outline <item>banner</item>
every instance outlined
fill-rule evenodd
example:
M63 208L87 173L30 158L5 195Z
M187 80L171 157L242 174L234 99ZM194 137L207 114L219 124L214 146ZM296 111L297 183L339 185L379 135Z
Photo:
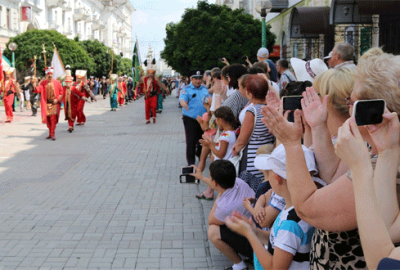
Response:
M63 63L62 62L57 49L54 46L54 50L53 57L51 62L51 66L52 66L54 70L53 74L53 78L57 79L58 78L62 76L65 76L66 74Z
M22 6L21 9L21 22L31 22L32 20L32 10L31 6Z
M140 54L139 49L138 40L136 39L135 45L133 53L132 62L133 88L134 88L139 84L141 67Z

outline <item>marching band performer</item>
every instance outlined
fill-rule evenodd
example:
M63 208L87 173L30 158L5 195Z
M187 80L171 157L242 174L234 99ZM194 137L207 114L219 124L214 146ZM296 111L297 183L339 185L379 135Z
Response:
M49 135L46 139L56 140L55 135L55 129L59 119L60 110L60 106L62 101L64 92L60 82L53 78L53 68L48 66L45 70L46 78L36 87L35 92L41 94L41 105L42 123L46 123L49 130Z

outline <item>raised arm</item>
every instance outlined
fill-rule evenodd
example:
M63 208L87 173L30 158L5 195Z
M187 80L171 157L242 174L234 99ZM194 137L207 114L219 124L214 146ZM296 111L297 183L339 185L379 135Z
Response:
M327 119L328 113L327 106L329 96L325 96L322 101L313 88L307 88L306 92L303 92L302 107L306 121L311 128L312 142L316 160L318 165L320 177L328 184L329 184L335 180L334 176L340 164L340 159L335 154L329 130L327 124Z
M379 154L374 175L374 186L378 205L384 221L389 231L391 238L394 243L400 242L400 221L398 201L396 189L397 189L396 181L400 159L399 136L400 125L397 113L391 113L387 110L382 123L377 125L368 126L369 133L376 147Z
M338 141L336 147L336 153L351 169L355 194L355 198L356 212L359 232L365 258L369 269L376 269L380 260L386 257L400 259L400 249L394 247L393 243L383 217L384 212L381 211L377 200L376 192L374 188L373 169L369 158L369 154L365 144L353 117L343 124L338 133ZM392 204L384 211L390 211L390 208L394 208L397 203ZM384 194L382 199L386 199L389 194Z
M265 120L270 131L281 141L285 148L286 152L286 165L288 186L293 204L299 217L311 225L318 228L330 231L347 231L357 228L355 215L354 196L351 182L346 176L342 176L333 183L321 189L317 188L308 170L301 144L302 129L301 118L301 114L299 110L295 110L295 123L290 123L274 108L268 105L266 109L267 116Z

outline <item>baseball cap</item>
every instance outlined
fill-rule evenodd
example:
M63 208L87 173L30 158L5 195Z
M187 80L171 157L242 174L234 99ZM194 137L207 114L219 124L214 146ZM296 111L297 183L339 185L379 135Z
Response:
M287 180L286 167L286 153L283 144L278 145L271 154L265 154L257 155L254 162L255 167L260 170L271 170L278 175ZM318 171L315 160L314 153L309 149L303 145L302 146L303 150L309 172L311 172L314 174L318 173Z
M264 58L267 58L269 56L269 52L267 48L260 48L257 53L257 56Z

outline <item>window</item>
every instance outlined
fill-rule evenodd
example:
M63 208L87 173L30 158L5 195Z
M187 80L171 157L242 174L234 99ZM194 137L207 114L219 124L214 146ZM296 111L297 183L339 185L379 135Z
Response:
M2 11L2 6L0 6L0 29L2 26L2 16L3 18Z
M12 28L11 27L11 13L9 8L8 7L6 11L7 15L7 19L6 24L8 29Z

